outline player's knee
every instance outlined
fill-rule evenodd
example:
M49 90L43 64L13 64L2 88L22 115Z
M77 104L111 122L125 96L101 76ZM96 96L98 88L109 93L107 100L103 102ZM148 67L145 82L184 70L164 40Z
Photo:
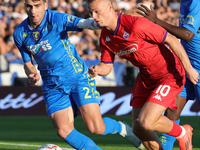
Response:
M145 119L139 119L139 124L146 130L153 131L154 129L153 123L149 121L150 120L143 118Z
M105 127L98 125L92 125L92 124L88 126L88 129L90 133L95 134L102 135L104 133Z
M70 131L62 128L58 129L57 130L57 135L64 139L65 138L68 136L71 130Z

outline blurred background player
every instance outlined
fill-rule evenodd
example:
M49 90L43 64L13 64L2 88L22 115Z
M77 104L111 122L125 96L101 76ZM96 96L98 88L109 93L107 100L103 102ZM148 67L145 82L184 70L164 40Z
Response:
M157 135L154 131L162 133L166 133L177 138L179 142L179 146L181 150L192 149L192 128L188 125L180 126L161 114L169 107L172 108L176 108L175 101L176 96L182 91L185 83L185 70L190 80L195 84L197 83L199 75L197 71L191 66L189 59L178 39L173 36L163 28L149 21L143 17L136 17L128 15L117 15L114 10L110 0L88 0L89 12L96 22L102 29L100 40L101 57L101 61L100 63L89 68L89 72L92 77L99 75L104 76L108 75L112 69L115 56L116 55L126 59L136 66L140 68L140 72L138 75L132 92L133 96L131 103L133 107L132 116L133 114L133 131L141 140L147 149L152 149L157 150L162 148L161 144ZM166 47L164 43L168 44L174 52L174 53ZM153 31L152 29L157 29Z
M199 6L200 8L200 1L198 0L181 0L181 4L179 16L179 27L168 23L158 18L155 11L152 7L149 9L143 5L145 7L137 8L143 12L137 11L139 14L147 18L151 21L162 26L164 28L169 32L174 35L180 39L181 39L181 43L186 51L191 63L194 69L195 68L200 74L200 22L199 18L200 12ZM197 82L197 84L193 84L188 78L186 75L186 83L183 90L178 96L176 99L176 104L178 108L176 109L172 109L168 108L165 113L165 114L169 119L173 120L177 123L179 124L180 122L180 116L181 112L185 105L188 100L193 100L197 99L197 100L200 105L200 81ZM171 150L176 139L173 137L166 134L161 134L161 140L164 150Z
M83 59L78 54L74 45L69 42L68 35L68 31L82 31L83 28L94 29L99 29L93 19L83 19L78 17L55 11L48 10L48 6L46 0L25 0L25 9L28 16L16 29L14 33L14 37L15 43L20 51L24 64L25 73L28 77L30 86L36 86L38 83L41 75L43 82L42 88L45 102L47 106L48 114L52 122L56 129L58 135L66 141L70 145L76 149L81 150L98 150L100 149L91 139L80 133L74 128L74 112L76 115L78 107L84 122L87 128L91 133L103 135L117 133L124 137L135 146L140 149L143 146L138 138L131 132L131 128L126 124L122 122L118 122L109 118L102 118L99 105L100 103L99 91L96 91L95 80L89 76L87 67ZM37 62L40 75L32 63L32 55Z

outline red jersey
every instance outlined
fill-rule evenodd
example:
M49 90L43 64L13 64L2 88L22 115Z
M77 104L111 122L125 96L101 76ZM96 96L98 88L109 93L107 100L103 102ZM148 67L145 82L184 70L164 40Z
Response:
M116 30L114 34L112 34L105 28L102 29L100 40L101 56L101 61L105 63L111 63L114 61L115 55L117 55L129 61L140 69L140 74L143 81L146 87L152 87L152 83L156 83L160 80L164 78L173 78L179 82L179 87L183 85L182 81L184 74L183 67L180 61L171 50L168 49L164 44L165 39L168 32L162 27L151 22L147 19L143 17L139 17L127 15L119 15L118 20L118 24Z

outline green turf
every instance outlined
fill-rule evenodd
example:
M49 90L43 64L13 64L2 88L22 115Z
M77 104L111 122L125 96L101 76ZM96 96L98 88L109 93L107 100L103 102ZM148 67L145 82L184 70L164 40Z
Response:
M37 150L39 146L49 143L53 143L58 145L63 148L72 148L62 140L62 139L58 137L47 115L42 117L0 117L0 150ZM77 130L86 135L90 137L95 141L97 145L104 150L132 150L136 149L132 147L132 145L118 135L109 135L103 136L90 134L85 127L82 120L80 116L75 119L75 125ZM200 117L181 117L181 124L185 124L187 123L191 125L194 129L193 134L193 150L200 150ZM108 116L117 120L123 120L127 122L127 123L131 125L131 116L118 116L120 117L112 116ZM176 141L174 150L179 150L177 142ZM18 144L26 144L22 146ZM30 146L24 146L28 144Z

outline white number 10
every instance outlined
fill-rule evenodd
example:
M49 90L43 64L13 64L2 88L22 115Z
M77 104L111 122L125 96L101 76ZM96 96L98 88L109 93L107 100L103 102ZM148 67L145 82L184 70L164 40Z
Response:
M157 90L156 93L160 93L161 96L165 96L169 93L170 89L170 86L168 85L160 85Z

